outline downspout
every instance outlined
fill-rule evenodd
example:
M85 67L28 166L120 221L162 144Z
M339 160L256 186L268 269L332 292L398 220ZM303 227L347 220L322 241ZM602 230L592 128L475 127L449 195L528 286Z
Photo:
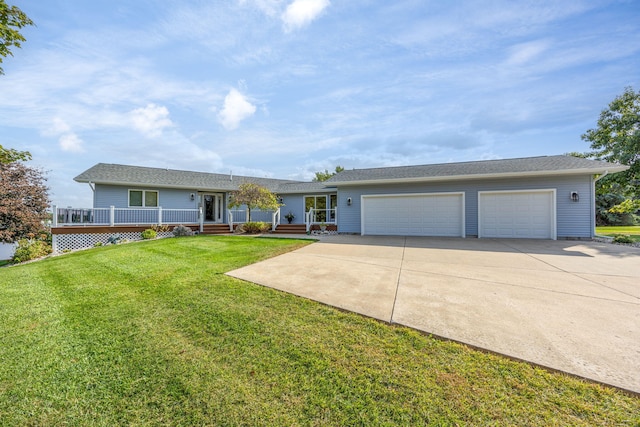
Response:
M591 215L593 223L592 232L592 238L596 236L596 201L595 186L596 182L603 178L609 174L609 170L605 170L605 172L601 175L593 180L592 193L592 202L593 200L591 211L592 209L592 215Z

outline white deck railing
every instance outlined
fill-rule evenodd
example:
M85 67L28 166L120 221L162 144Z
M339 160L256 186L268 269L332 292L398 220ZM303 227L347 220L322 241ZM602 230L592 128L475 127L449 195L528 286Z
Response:
M278 225L280 224L281 216L280 208L278 208L272 215L272 231L275 231Z
M163 209L162 207L152 208L116 208L112 206L109 208L59 208L53 205L52 210L53 217L52 224L53 227L64 226L102 226L152 224L162 225L171 224L193 224L201 222L200 209Z
M251 210L251 222L267 222L271 223L273 220L273 215L280 211L264 210ZM229 223L241 224L247 222L247 209L235 209L233 210L228 210Z
M310 208L308 212L306 212L305 217L305 223L307 232L311 231L311 226L315 224L337 224L337 208L331 209L318 209Z
M53 205L52 227L71 226L104 226L127 225L148 225L199 224L202 232L204 221L202 209L165 209L161 207L153 208L116 208L112 206L108 208L60 208ZM305 223L308 232L313 224L337 224L337 209L312 209L305 213ZM281 211L278 209L274 211L268 210L252 210L250 220L270 223L274 231L281 222ZM234 225L247 222L247 209L242 209L228 210L227 216L230 232L234 230Z

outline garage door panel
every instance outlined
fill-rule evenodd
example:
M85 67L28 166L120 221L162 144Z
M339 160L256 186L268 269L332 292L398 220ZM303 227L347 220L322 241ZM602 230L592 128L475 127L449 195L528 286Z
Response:
M553 190L535 190L535 191L479 193L479 233L480 237L511 238L528 238L555 239L555 194Z
M362 229L362 234L377 235L435 236L464 236L463 211L463 194L457 193L435 194L403 195L367 196L363 197L362 210L363 214Z

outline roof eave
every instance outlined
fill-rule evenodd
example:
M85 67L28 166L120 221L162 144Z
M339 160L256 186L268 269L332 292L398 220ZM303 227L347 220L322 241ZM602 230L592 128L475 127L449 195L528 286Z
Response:
M232 191L228 188L218 187L207 187L187 185L165 184L153 184L137 182L109 181L82 179L74 178L75 181L79 183L87 183L103 185L128 186L138 187L159 188L182 189L194 190L199 191Z
M306 194L325 193L329 193L336 192L337 190L336 186L332 186L330 187L319 188L313 189L299 190L281 190L279 189L275 191L275 193L280 194Z
M571 175L588 175L608 173L617 173L629 169L629 166L623 165L611 165L611 167L601 168L568 169L564 170L536 171L501 173L480 174L425 177L378 179L359 180L349 181L334 181L329 184L337 187L342 186L355 186L377 184L417 183L422 182L464 181L467 180L517 178L521 177Z

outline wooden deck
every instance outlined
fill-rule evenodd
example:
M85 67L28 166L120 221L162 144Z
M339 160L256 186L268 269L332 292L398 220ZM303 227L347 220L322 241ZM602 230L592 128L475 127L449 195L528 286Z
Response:
M150 228L157 227L156 225L146 224L140 225L126 225L104 226L69 226L55 227L51 229L51 233L55 235L74 234L89 234L112 233L141 232ZM280 224L273 233L276 234L306 234L306 226L303 224ZM213 235L217 235L232 234L228 224L208 224L204 223L202 234ZM195 232L199 232L200 227L199 224L184 224ZM171 231L176 225L168 225L168 231ZM320 227L316 225L311 227L318 229ZM328 229L335 226L329 225Z

